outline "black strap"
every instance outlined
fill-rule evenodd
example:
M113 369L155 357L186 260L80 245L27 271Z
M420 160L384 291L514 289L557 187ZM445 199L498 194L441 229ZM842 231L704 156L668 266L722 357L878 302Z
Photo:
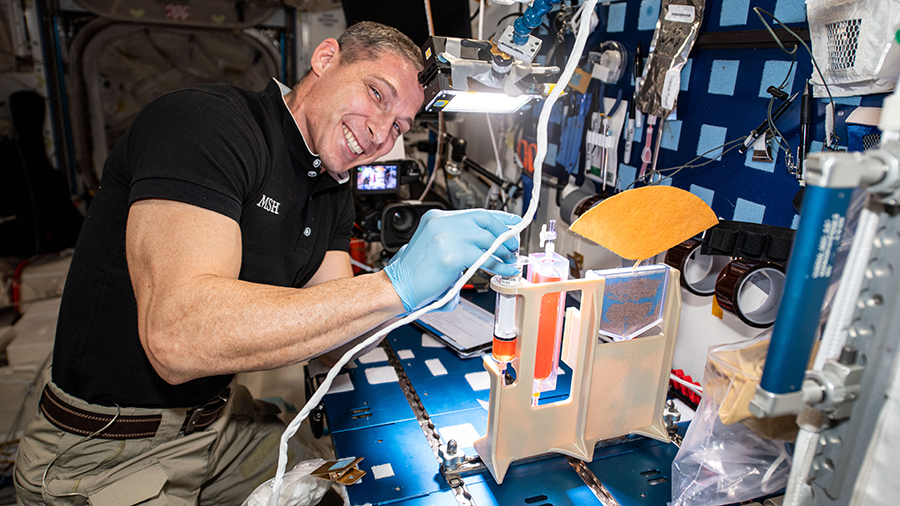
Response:
M723 220L706 232L701 247L701 253L705 255L723 255L738 258L761 261L785 265L792 247L795 231L788 228L753 223Z

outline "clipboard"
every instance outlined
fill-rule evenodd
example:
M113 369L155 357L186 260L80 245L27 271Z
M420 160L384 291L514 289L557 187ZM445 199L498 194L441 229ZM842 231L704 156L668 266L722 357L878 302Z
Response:
M491 349L493 337L493 314L465 298L461 298L458 306L451 312L432 312L424 315L414 322L417 327L438 339L449 347L462 358L470 358L478 356Z

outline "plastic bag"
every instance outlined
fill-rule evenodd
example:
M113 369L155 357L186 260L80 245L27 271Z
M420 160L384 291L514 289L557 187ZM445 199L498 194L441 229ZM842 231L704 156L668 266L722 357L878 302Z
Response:
M792 459L785 441L769 439L759 434L766 432L782 432L786 422L795 427L793 419L758 420L741 416L751 396L760 378L754 373L761 372L765 358L769 335L769 331L760 337L744 342L711 348L704 377L704 395L672 465L672 506L710 506L736 503L776 492L786 486ZM779 429L773 431L765 424L773 422Z
M310 474L325 463L323 459L314 459L301 462L291 470L285 473L277 501L272 501L271 504L276 504L280 506L310 506L318 504L329 488L334 484L330 481L314 477ZM242 504L242 506L269 506L274 478L258 486Z

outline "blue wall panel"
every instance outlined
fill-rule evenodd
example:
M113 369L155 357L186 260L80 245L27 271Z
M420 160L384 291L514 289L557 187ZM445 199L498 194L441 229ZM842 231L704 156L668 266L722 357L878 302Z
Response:
M664 127L657 165L670 179L664 181L685 190L702 189L700 196L707 199L718 216L724 219L742 218L788 228L796 224L796 211L791 203L801 186L797 178L788 172L784 151L775 147L773 161L753 161L752 153L722 152L721 144L741 140L765 119L770 100L767 88L782 86L790 94L800 92L813 70L810 56L801 46L792 67L792 57L778 48L730 49L705 49L695 46L682 73L683 89L679 94L675 113ZM606 85L606 97L614 97L620 87L628 99L634 89L631 63L636 45L641 42L646 58L660 9L659 0L635 0L599 6L600 28L589 38L588 47L594 47L607 40L620 41L629 51L627 67L619 83ZM794 0L709 0L706 7L700 33L763 30L764 26L752 8L757 7L773 13L793 28L807 28L804 3ZM622 159L624 142L619 143L620 180L616 187L621 191L632 183L641 165L640 155L645 139L644 131L637 129L631 160ZM839 144L845 148L847 135L843 119L857 106L880 106L884 95L836 99L836 133L841 139ZM800 102L799 97L776 124L795 154L800 138L799 120ZM825 135L824 128L826 99L815 101L815 123L812 152L821 150ZM714 151L692 162L697 157L710 149ZM767 17L773 28L778 26ZM693 166L677 169L689 163ZM595 80L591 86L600 86Z

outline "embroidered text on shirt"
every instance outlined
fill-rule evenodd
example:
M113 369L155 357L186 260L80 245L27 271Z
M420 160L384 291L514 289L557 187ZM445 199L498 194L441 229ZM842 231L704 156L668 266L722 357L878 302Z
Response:
M280 203L267 196L263 195L257 206L262 208L277 215Z

